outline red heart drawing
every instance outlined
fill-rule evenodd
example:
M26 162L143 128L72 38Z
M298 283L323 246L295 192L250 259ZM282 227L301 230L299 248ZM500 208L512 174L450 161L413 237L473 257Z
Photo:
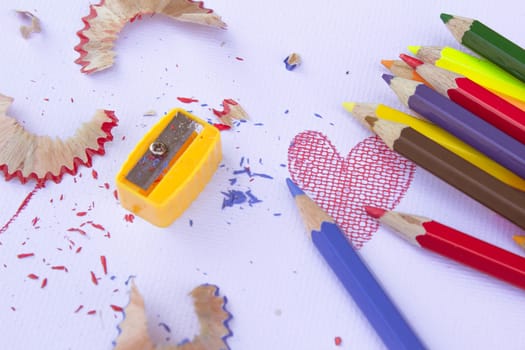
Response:
M292 179L300 188L309 193L319 206L332 216L354 247L359 248L372 237L379 227L378 221L368 216L362 206L369 205L384 208L390 210L394 209L408 189L413 178L415 170L415 164L392 151L376 136L369 137L357 144L346 157L341 156L334 146L324 134L314 131L305 131L295 136L288 150L288 159L289 171Z

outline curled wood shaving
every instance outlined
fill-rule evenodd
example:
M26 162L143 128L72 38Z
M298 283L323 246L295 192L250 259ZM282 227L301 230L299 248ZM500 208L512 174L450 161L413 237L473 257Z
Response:
M222 104L224 109L221 111L213 109L213 113L221 120L221 122L230 127L234 126L233 125L233 120L245 120L250 119L248 115L241 105L233 99L224 99Z
M160 14L165 15L176 20L223 28L227 26L212 10L204 8L202 1L180 0L102 0L99 5L90 5L90 14L82 18L85 27L76 33L82 41L74 48L81 55L75 62L82 66L81 72L88 74L109 68L113 63L115 54L112 50L119 33L128 22L132 22L148 14Z
M111 129L117 125L118 120L112 111L104 110L98 110L89 122L85 123L77 129L75 135L65 140L32 134L24 129L15 119L7 115L7 110L13 102L13 98L0 94L0 169L4 174L7 181L17 177L23 184L32 179L42 183L49 180L59 183L65 173L75 175L80 165L90 167L94 153L101 155L105 154L104 146L105 142L112 140Z
M178 345L164 346L155 346L149 336L145 308L144 300L133 282L132 284L129 303L124 310L124 319L118 326L120 333L115 342L115 350L227 350L229 347L226 342L226 338L232 335L232 334L226 323L231 319L231 314L225 310L226 298L218 295L218 287L208 284L204 284L197 287L190 293L194 300L194 308L200 324L200 334L196 335L191 342L187 341Z

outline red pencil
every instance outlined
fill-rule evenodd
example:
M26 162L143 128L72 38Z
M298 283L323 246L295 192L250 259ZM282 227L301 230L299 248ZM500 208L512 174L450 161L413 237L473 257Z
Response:
M437 91L450 99L520 142L525 144L525 111L519 108L466 77L460 75L407 55L401 53L400 57L409 65Z
M525 258L510 252L427 218L395 212L373 207L365 207L368 214L399 233L410 242L416 245L432 251L509 283L525 290Z

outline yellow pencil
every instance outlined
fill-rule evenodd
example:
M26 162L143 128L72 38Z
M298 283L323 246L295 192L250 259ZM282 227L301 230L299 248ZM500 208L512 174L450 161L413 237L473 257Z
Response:
M446 131L433 124L402 112L382 104L369 104L344 102L343 107L354 115L358 119L362 121L364 125L368 127L368 123L363 120L368 116L400 123L409 126L453 153L467 161L506 184L522 191L525 191L525 180L519 176L505 168L475 149Z
M488 89L521 101L525 102L525 84L515 77L498 66L487 60L478 58L450 47L414 46L410 46L407 48L425 62L434 64L439 67L452 71L465 76Z

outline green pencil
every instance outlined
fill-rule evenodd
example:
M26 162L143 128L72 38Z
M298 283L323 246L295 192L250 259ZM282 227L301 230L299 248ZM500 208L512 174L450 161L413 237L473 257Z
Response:
M442 20L458 42L485 57L525 83L525 50L519 46L477 20L442 13L440 16Z

